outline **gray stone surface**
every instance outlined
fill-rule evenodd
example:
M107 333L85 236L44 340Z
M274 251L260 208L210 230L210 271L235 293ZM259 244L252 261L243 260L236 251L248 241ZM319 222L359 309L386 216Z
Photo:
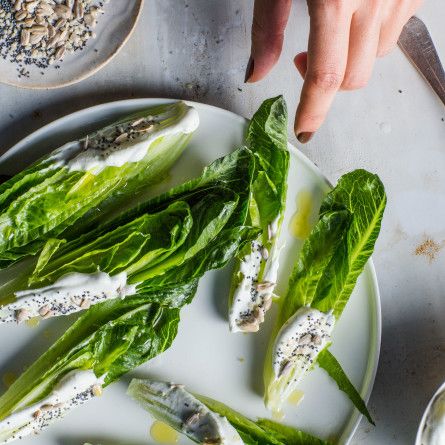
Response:
M377 172L385 183L388 195L388 208L374 258L381 287L383 318L383 333L380 365L370 405L378 427L373 428L363 421L354 437L353 444L413 444L418 421L429 398L445 377L445 251L440 250L445 244L445 109L398 49L397 50L388 57L377 62L373 78L366 88L357 92L340 93L325 124L309 145L300 148L333 182L346 171L361 167ZM265 97L284 93L293 114L302 82L292 64L293 55L305 48L308 29L306 7L302 1L296 1L287 31L285 47L279 63L267 79L256 85L243 85L244 72L249 53L252 0L147 0L143 15L135 33L121 53L101 72L80 84L54 91L28 91L0 85L0 131L2 152L32 131L59 117L88 106L117 99L145 96L186 98L216 105L249 117ZM445 61L445 2L429 0L419 14L429 27L440 53ZM431 259L417 249L427 238L436 243L438 250Z

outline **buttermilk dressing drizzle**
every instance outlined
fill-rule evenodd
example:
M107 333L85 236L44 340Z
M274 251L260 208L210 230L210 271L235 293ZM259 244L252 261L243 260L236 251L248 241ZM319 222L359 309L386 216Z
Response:
M318 355L331 341L331 337L335 322L335 317L331 312L325 313L310 307L302 307L284 324L279 332L274 345L273 352L273 381L272 386L277 385L280 400L287 400L294 390L296 386L315 361ZM280 406L281 402L272 397L268 407L272 407L274 403Z
M0 443L7 443L26 436L30 434L36 434L48 426L54 421L64 416L67 412L76 407L81 405L92 398L101 394L105 376L98 378L92 370L73 370L63 377L48 396L36 403L30 406L13 413L0 422Z
M258 240L252 242L250 253L241 260L239 273L241 277L240 281L234 292L229 313L229 325L231 332L255 332L259 330L259 325L264 321L265 313L271 308L273 293L276 285L279 266L279 262L280 248L277 241L279 224L279 218L276 218L268 228L269 245L271 246L270 251Z
M45 287L15 292L16 301L0 308L0 322L22 322L38 316L45 318L62 315L66 315L86 309L92 305L109 299L122 298L136 293L136 285L127 285L127 275L125 271L113 276L99 271L93 274L71 273L63 276L51 285Z
M52 159L57 166L66 166L71 171L88 171L97 174L107 167L121 167L125 164L139 162L145 157L152 143L164 137L182 134L189 134L195 131L199 124L199 116L197 111L192 107L183 104L182 116L172 125L171 122L178 110L177 106L160 115L143 117L117 125L108 126L90 136L78 141L70 142L61 147L53 154Z

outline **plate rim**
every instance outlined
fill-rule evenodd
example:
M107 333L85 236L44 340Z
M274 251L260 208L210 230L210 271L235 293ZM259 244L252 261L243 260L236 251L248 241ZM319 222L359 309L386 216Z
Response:
M182 101L190 105L197 105L201 108L206 108L219 113L227 114L245 124L249 120L234 112L216 106L195 101L176 98L148 97L146 98L136 98L105 102L78 110L58 118L30 133L8 149L0 157L0 164L11 156L17 153L33 140L40 137L70 118L77 117L85 113L89 113L106 108L111 108L115 105L129 106L147 103L159 104ZM361 387L359 391L366 403L369 401L374 385L379 363L381 345L382 327L381 296L376 271L372 257L367 262L364 270L368 273L374 296L373 301L374 309L371 315L374 320L370 335L371 350L369 356ZM353 409L352 413L345 424L339 436L339 442L348 445L353 437L363 416L357 409ZM325 181L326 185L331 189L333 185L320 168L295 146L289 142L288 146L293 154L314 173Z
M60 82L50 85L46 85L43 83L32 84L28 85L0 78L0 83L11 86L28 90L53 90L73 85L82 81L94 75L95 74L107 65L115 58L131 37L139 21L141 15L145 0L135 0L137 9L130 27L124 38L116 47L110 55L98 65L91 69L85 71L85 72L70 80Z

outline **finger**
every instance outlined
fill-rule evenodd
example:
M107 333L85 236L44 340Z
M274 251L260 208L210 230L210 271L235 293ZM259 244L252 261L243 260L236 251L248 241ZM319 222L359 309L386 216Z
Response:
M344 78L341 87L344 90L352 90L364 87L368 82L371 76L377 53L381 21L380 5L379 2L368 2L365 7L355 12L352 18L349 43L348 59Z
M289 16L291 8L292 0L255 0L252 30L252 42L251 55L246 73L246 82L255 82L260 80L266 76L278 60L282 49L285 29Z
M303 52L298 54L297 55L294 59L294 63L296 67L303 79L304 79L307 71L307 52Z
M323 122L336 93L342 82L346 68L349 39L349 33L352 11L347 6L349 2L329 1L318 1L312 0L308 3L310 16L310 30L307 61L307 70L295 119L294 130L300 142L307 142Z
M388 0L386 7L386 13L382 25L380 33L378 49L377 53L378 57L382 57L386 55L390 52L397 46L397 42L403 28L410 18L417 10L423 2L422 0L406 0L402 1L392 0Z

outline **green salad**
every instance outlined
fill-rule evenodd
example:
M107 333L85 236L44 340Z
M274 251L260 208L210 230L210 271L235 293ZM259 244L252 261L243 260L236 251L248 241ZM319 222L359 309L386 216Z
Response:
M44 319L81 312L64 334L14 382L0 398L0 444L36 433L98 395L110 384L169 348L177 335L182 309L193 301L200 279L206 272L233 264L228 319L231 332L257 332L275 296L279 307L264 366L265 404L272 412L278 411L307 372L319 364L372 423L365 403L329 349L336 324L371 253L378 235L386 202L385 190L378 177L361 169L344 175L322 202L318 220L297 256L286 295L280 298L274 294L279 264L281 226L284 218L290 157L287 146L287 107L282 96L265 100L248 125L245 145L205 167L199 176L147 200L140 191L161 180L182 152L199 122L196 110L181 102L146 109L55 151L0 186L0 269L16 263L24 269L0 295L0 322L22 322L38 317ZM182 385L135 379L127 392L154 416L200 444L271 445L327 444L310 434L268 419L252 420L218 401L187 392ZM125 201L127 211L116 212Z

